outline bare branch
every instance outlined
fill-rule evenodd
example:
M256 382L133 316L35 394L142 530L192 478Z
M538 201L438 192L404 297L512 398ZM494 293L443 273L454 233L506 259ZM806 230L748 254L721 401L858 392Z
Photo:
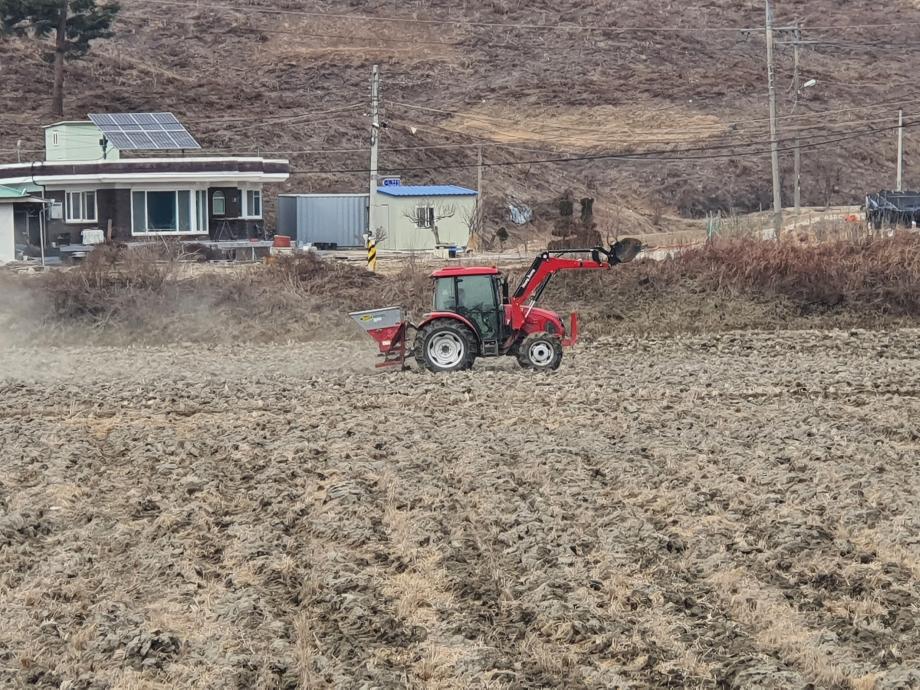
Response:
M423 198L418 200L416 208L403 210L403 217L413 222L417 227L430 229L434 235L436 245L440 244L438 224L442 220L453 217L457 212L456 204L448 204L437 202L429 198Z

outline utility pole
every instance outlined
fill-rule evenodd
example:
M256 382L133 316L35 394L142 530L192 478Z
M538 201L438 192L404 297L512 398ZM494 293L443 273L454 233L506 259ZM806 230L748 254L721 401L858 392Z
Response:
M379 105L379 66L375 64L372 71L371 94L371 140L369 194L368 215L368 232L372 237L376 234L375 215L375 201L378 185L378 155L380 132Z
M897 176L896 187L896 191L899 192L903 191L903 170L904 150L903 127L903 110L899 110L898 143Z
M801 175L801 162L800 135L797 126L793 125L797 129L795 130L794 153L794 208L797 219L800 212L801 202L801 189L800 185ZM793 31L794 39L793 47L794 49L794 73L793 82L794 94L793 115L796 111L800 95L799 51L801 34L798 24Z
M483 230L482 223L484 207L482 183L483 179L483 147L479 144L478 151L477 180L477 201L476 208L475 231L482 236Z
M777 131L777 112L774 79L774 52L773 29L773 15L770 0L765 0L767 57L768 69L768 84L771 148L772 179L773 191L773 205L774 209L773 224L775 239L779 240L783 223L783 215Z

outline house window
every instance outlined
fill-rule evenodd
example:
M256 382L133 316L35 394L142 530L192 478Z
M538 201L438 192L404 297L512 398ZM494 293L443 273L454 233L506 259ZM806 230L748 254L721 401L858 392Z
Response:
M226 213L226 201L224 192L220 191L214 191L212 198L212 212L214 216L224 216Z
M435 224L435 209L431 207L417 207L416 221L418 228L433 228Z
M260 219L262 216L262 205L261 190L248 190L244 192L245 205L243 217Z
M207 191L197 191L196 194L197 222L197 227L200 232L207 232L209 229L208 216L207 195Z
M96 195L95 191L87 192L67 192L65 201L66 211L66 222L71 223L88 223L95 222L97 218Z
M200 227L200 212L193 207L193 198L199 202L202 192L194 196L190 190L168 191L132 191L132 234L179 234L198 231ZM197 228L192 226L195 219Z

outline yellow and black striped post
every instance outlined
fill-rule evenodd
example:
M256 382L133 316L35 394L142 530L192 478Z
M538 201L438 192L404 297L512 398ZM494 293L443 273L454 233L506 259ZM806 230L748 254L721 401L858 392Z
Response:
M367 269L370 271L375 272L377 267L377 253L376 240L371 237L367 238Z

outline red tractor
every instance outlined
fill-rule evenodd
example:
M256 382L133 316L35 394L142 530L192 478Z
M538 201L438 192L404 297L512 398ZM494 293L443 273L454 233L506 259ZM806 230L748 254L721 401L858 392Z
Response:
M556 370L561 363L563 348L574 345L577 338L577 315L572 313L568 329L558 314L536 306L549 281L557 272L567 270L608 270L617 265L633 260L641 250L641 242L632 238L619 241L608 249L600 248L567 250L556 253L544 252L536 258L513 293L509 295L508 280L495 267L448 267L434 271L434 308L417 326L403 320L401 308L396 307L352 313L352 317L377 341L383 360L378 367L403 366L408 353L412 351L418 364L438 373L470 369L477 357L515 356L522 367L537 370ZM411 346L407 334L411 328L417 333Z

